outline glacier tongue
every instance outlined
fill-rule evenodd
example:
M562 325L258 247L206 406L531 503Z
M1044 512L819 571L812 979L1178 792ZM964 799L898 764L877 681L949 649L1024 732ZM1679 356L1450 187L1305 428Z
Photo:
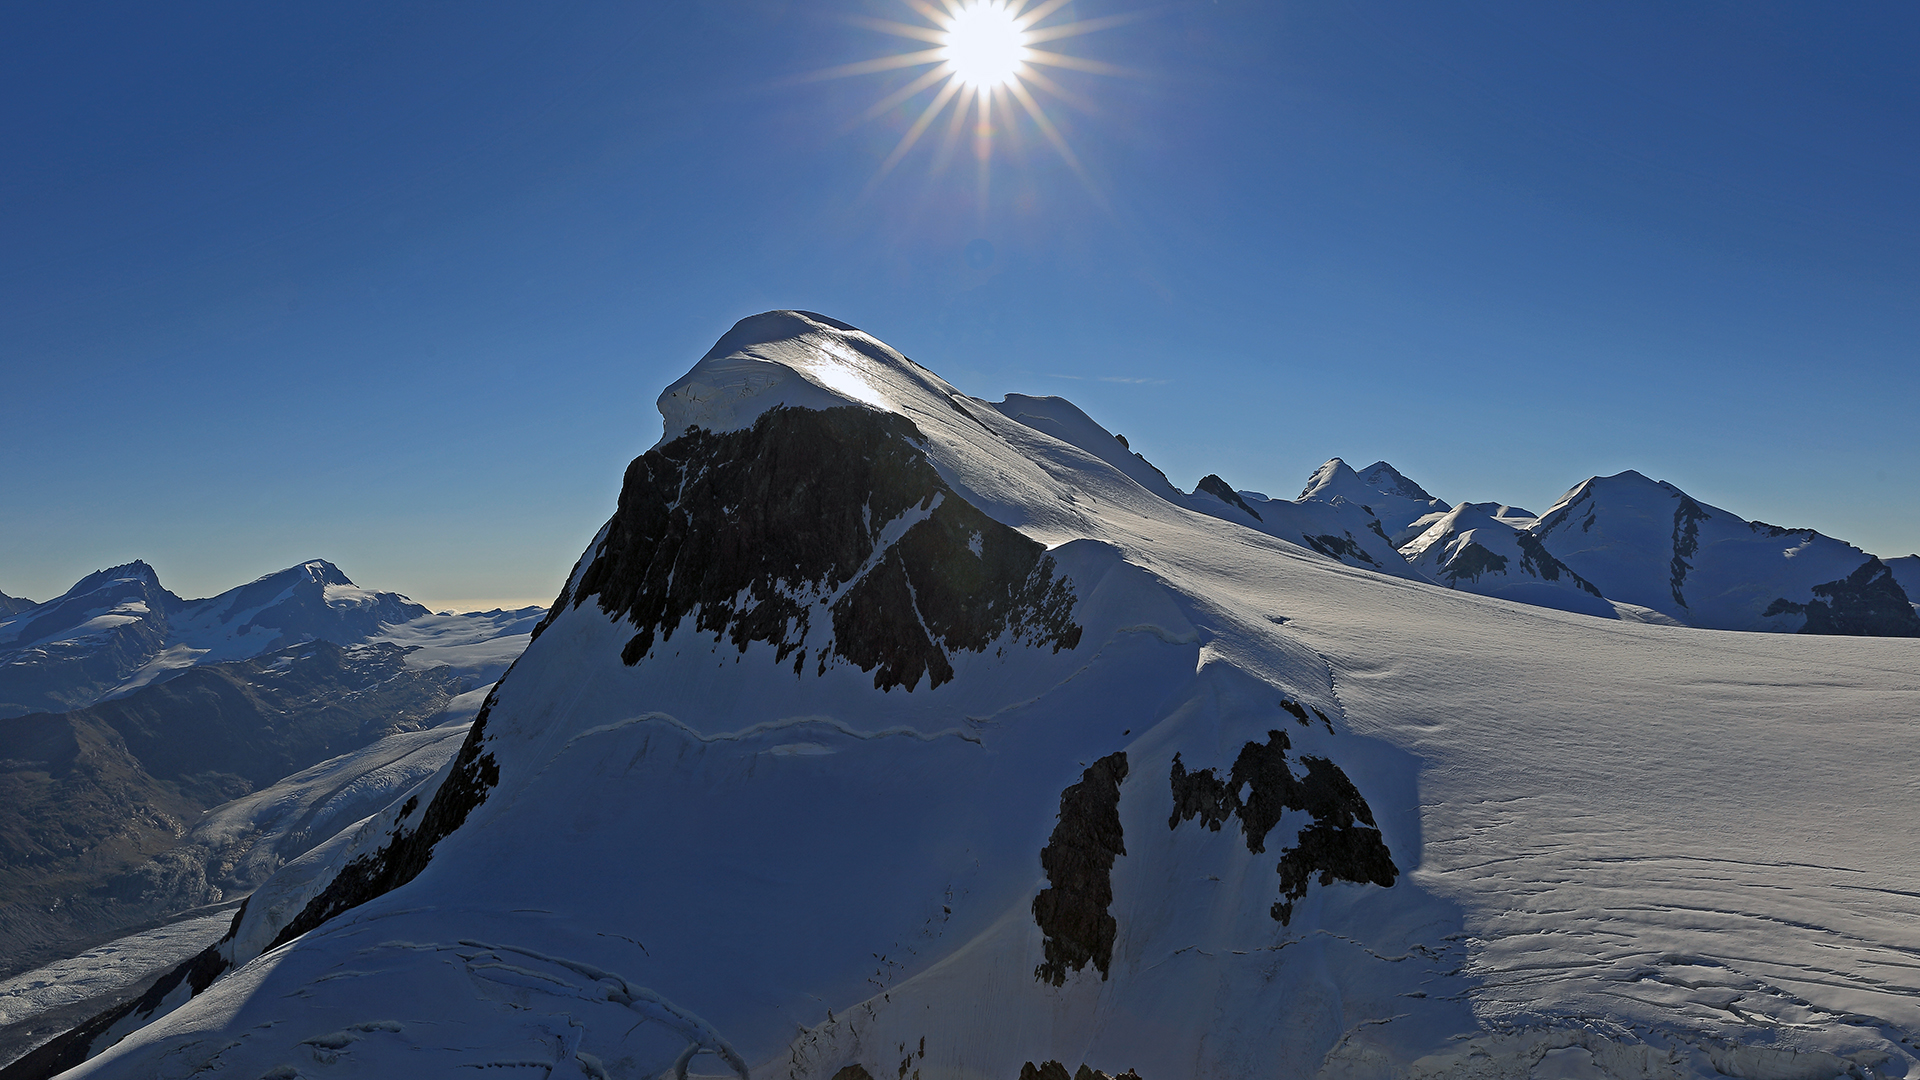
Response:
M1920 641L1709 634L1507 604L1349 566L1175 499L1061 405L976 402L855 329L798 312L746 319L661 400L668 437L630 467L619 509L441 774L263 887L224 955L241 965L81 1067L75 1076L344 1074L727 1075L809 1078L1014 1077L1050 1062L1154 1080L1195 1075L1901 1076L1920 1063L1911 958L1920 952L1920 843L1905 822ZM899 552L900 567L848 631L887 625L876 647L927 643L949 667L946 678L880 679L853 654L819 665L831 608ZM1020 633L985 599L1045 581L1075 632ZM815 472L785 483L794 454Z

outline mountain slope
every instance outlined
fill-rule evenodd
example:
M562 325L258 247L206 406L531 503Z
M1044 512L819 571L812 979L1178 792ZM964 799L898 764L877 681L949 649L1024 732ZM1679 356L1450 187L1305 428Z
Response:
M429 616L427 609L401 596L359 589L331 563L317 559L261 578L208 599L185 601L162 588L152 567L140 561L88 575L60 597L0 621L0 716L78 708L175 675L193 666L250 658L300 641L323 640L352 645L371 639L385 626Z
M1322 465L1309 479L1299 498L1330 503L1341 501L1360 506L1371 516L1378 519L1385 535L1391 538L1421 516L1450 509L1446 503L1433 497L1385 462L1377 462L1368 467L1364 476L1356 472L1338 457Z
M1882 560L1891 572L1896 582L1912 603L1920 609L1920 555L1910 555Z
M1615 610L1598 589L1553 557L1530 533L1499 514L1505 508L1492 503L1463 503L1440 515L1414 539L1399 548L1402 555L1429 578L1448 587L1548 607L1604 617L1615 617Z
M13 971L124 927L222 898L222 889L258 883L234 877L232 865L248 855L237 834L218 847L199 838L202 811L269 785L296 770L437 718L466 683L445 667L413 670L403 648L389 644L345 648L328 642L309 642L245 661L203 666L112 701L61 714L35 714L0 722L0 870L0 951Z
M12 597L0 592L0 616L14 614L36 606L36 602L18 597Z
M1611 599L1650 608L1687 625L1728 630L1779 630L1831 634L1920 636L1920 624L1910 600L1884 564L1851 545L1807 529L1789 529L1749 521L1691 498L1675 486L1629 471L1609 477L1589 479L1567 493L1529 530L1544 548Z
M673 1075L1014 1077L1064 1066L1147 1077L1286 1075L1833 1076L1906 1074L1920 1017L1907 973L1920 946L1919 847L1901 812L1920 641L1700 634L1514 605L1355 568L1173 503L1107 459L964 395L860 331L818 316L781 311L743 321L661 398L665 438L629 467L619 506L446 768L384 811L285 868L252 896L231 935L126 1014L101 1019L99 1044L127 1035L73 1075L138 1076L219 1068L240 1075Z
M90 574L59 597L0 620L0 718L80 707L103 697L165 647L169 631L167 614L183 602L162 588L151 567L140 561Z
M1420 571L1410 568L1394 549L1388 524L1415 512L1407 499L1370 489L1337 457L1314 472L1300 501L1273 500L1258 492L1234 490L1216 474L1205 477L1182 504L1200 512L1225 519L1298 544L1336 561L1394 576L1420 578ZM1386 519L1377 514L1372 502L1380 502Z

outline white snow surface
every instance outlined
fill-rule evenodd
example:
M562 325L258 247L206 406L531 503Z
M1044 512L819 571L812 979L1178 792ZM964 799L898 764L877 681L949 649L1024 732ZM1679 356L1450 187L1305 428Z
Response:
M191 913L157 928L139 932L0 982L0 1027L11 1027L27 1021L40 1013L122 990L199 953L222 936L234 917L230 907L219 911Z
M436 772L455 755L486 692L483 688L454 699L435 727L393 734L359 749L299 771L273 784L209 810L181 841L226 854L227 869L217 884L230 892L252 888L282 866L338 833L342 828L378 812Z
M562 611L495 690L482 747L498 761L499 783L414 880L261 957L75 1071L85 1077L411 1075L828 1077L856 1062L874 1076L1015 1078L1026 1061L1054 1060L1155 1079L1252 1076L1885 1077L1912 1075L1920 1026L1920 831L1913 828L1920 641L1726 633L1584 617L1355 569L1149 491L1116 462L958 392L868 336L798 312L747 319L661 399L670 438L690 424L740 426L771 405L887 407L914 421L941 476L976 507L1044 542L1076 592L1080 645L1057 653L1020 646L956 655L951 683L883 695L855 668L797 675L762 644L740 653L682 629L633 668L618 659L630 632L588 603ZM1271 729L1340 765L1369 803L1402 874L1394 887L1315 883L1286 927L1269 917L1287 818L1254 856L1235 831L1168 825L1170 761L1221 769ZM1118 802L1126 849L1111 872L1118 934L1106 978L1088 966L1057 988L1034 978L1043 940L1030 911L1062 793L1097 758L1122 749L1130 765ZM256 895L237 959L252 957L341 864L378 847L405 815L397 804L292 863ZM1300 726L1278 706L1282 696L1326 712L1329 725Z
M410 648L406 663L411 668L426 668L444 665L492 684L524 650L530 639L531 631L546 613L545 607L533 607L462 613L448 612L426 615L401 623L388 624L367 641L383 641Z

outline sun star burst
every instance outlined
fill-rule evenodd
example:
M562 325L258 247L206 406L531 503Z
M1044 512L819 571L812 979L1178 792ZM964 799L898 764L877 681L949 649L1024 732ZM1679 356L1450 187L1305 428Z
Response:
M917 0L901 0L922 22L856 18L856 24L929 46L818 72L812 77L838 77L929 68L875 103L861 119L873 120L931 91L933 97L914 117L903 136L876 170L869 193L908 155L951 104L944 145L934 164L938 169L964 130L969 112L975 117L973 147L979 170L979 203L984 214L996 109L1009 110L1016 104L1095 197L1101 195L1034 91L1050 99L1090 112L1089 104L1040 69L1049 68L1104 75L1129 74L1110 64L1035 46L1130 22L1146 13L1136 12L1093 19L1050 21L1070 0L1045 0L1030 7L1027 0Z

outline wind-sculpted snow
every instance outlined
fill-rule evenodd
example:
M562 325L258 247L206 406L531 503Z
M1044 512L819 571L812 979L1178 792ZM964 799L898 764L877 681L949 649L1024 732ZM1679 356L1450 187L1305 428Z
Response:
M637 628L620 655L633 666L689 619L692 631L726 638L743 654L751 642L768 642L797 674L812 658L820 675L837 659L871 672L876 689L938 687L954 677L953 652L986 650L1005 634L1015 644L1071 650L1081 634L1072 620L1072 594L1042 547L958 498L927 461L920 432L903 417L847 407L817 411L782 407L762 413L748 430L715 434L696 429L639 457L629 466L618 509L570 596L574 607L596 597L600 610Z

